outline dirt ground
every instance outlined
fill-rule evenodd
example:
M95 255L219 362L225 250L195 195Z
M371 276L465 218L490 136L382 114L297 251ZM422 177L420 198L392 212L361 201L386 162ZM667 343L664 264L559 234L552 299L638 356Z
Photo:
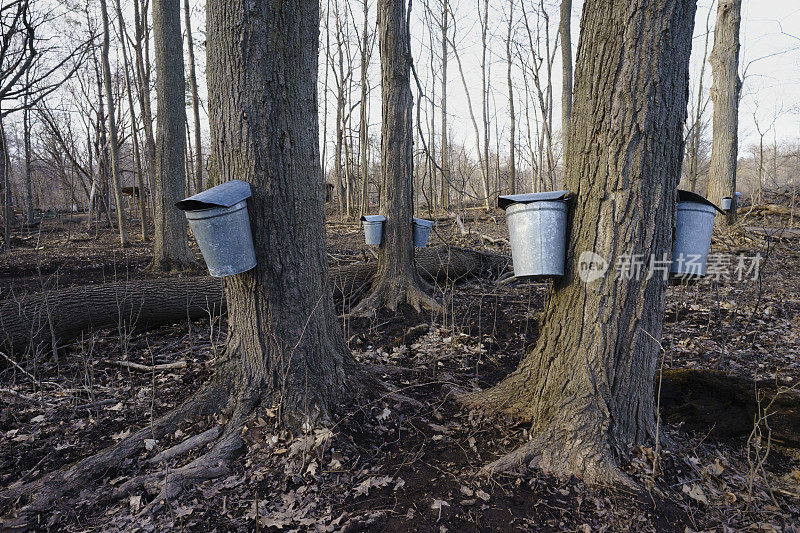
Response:
M345 319L342 323L347 341L359 361L385 371L382 376L412 401L399 402L388 398L354 398L329 428L295 432L276 425L269 410L246 426L247 448L229 476L204 483L144 513L157 491L148 490L95 504L88 491L101 487L107 493L145 467L137 460L42 515L36 529L55 531L503 531L800 531L800 454L750 430L718 437L712 429L662 411L663 448L634 450L626 469L640 489L588 486L578 479L556 480L535 471L489 477L477 475L480 468L530 438L527 425L464 410L454 398L456 391L490 387L510 372L537 337L537 319L547 291L547 283L477 280L435 288L449 303L444 313L430 315L405 308L370 319ZM182 402L208 378L225 340L225 317L173 325L122 337L116 329L92 332L60 351L58 361L42 355L19 362L28 374L0 360L0 489L61 467L113 444ZM665 368L706 368L793 385L800 380L800 236L781 230L782 220L749 220L772 236L753 230L715 238L714 252L763 257L756 280L725 279L669 288L667 298L663 364ZM155 276L147 270L149 245L138 241L121 251L112 231L90 234L47 227L18 242L17 248L0 256L0 300L28 291ZM449 217L438 220L431 240L509 254L502 212L463 218L465 235ZM356 224L336 220L327 227L332 265L373 260ZM188 421L168 440L150 443L143 459L224 421L212 417ZM120 359L147 365L184 361L185 368L143 373L115 365ZM165 475L205 451L201 448L176 461L156 466ZM0 516L11 514L20 502L0 501Z

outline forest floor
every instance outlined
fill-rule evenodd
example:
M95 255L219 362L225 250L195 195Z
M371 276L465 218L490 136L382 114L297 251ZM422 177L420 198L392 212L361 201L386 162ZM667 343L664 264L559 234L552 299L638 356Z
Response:
M123 500L104 498L98 506L90 491L109 491L145 468L137 460L41 515L37 529L57 531L448 531L725 531L800 532L800 454L748 429L719 434L706 422L688 421L662 408L663 449L636 449L625 469L640 489L588 486L578 479L558 480L533 472L485 477L477 470L531 438L526 425L465 410L454 400L454 391L491 387L511 371L537 337L537 319L548 288L545 283L477 279L435 288L449 303L445 312L433 315L405 308L368 319L343 319L344 335L357 358L366 365L388 370L382 377L418 403L396 402L385 397L346 405L331 428L294 432L278 426L269 410L246 425L246 449L229 476L200 484L151 514L143 511L156 492L144 490ZM60 351L58 361L43 357L19 362L31 376L0 362L0 489L20 481L29 481L109 446L181 403L211 375L211 362L224 345L226 326L224 316L127 335L116 329L95 331ZM667 291L663 368L705 368L791 384L800 382L800 235L780 230L783 220L748 221L773 235L769 239L746 232L715 240L715 252L763 256L757 280L707 280ZM21 293L75 285L154 277L147 269L149 245L135 241L130 249L120 250L113 232L86 235L73 228L67 243L65 230L46 229L16 243L21 246L0 257L0 299ZM466 235L451 220L439 220L431 240L509 254L502 213L464 221ZM357 224L338 221L328 225L330 259L333 265L371 260ZM169 440L147 442L143 459L224 421L212 417L186 421ZM140 372L113 364L121 360L150 365L183 361L185 368ZM164 474L204 452L203 447L173 463L156 466ZM16 502L0 502L0 516L13 512Z

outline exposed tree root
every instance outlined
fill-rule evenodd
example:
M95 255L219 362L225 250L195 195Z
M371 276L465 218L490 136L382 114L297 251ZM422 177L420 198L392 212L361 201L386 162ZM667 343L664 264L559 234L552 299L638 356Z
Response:
M621 484L632 488L636 488L636 483L619 468L609 448L580 438L575 435L568 435L565 429L550 428L538 434L531 440L510 453L503 456L482 468L480 473L486 475L530 469L537 469L545 473L559 477L578 475L587 482L601 484Z
M353 316L373 316L377 310L385 307L392 311L396 311L398 305L405 303L412 306L418 313L423 309L433 312L441 312L443 308L441 303L427 293L433 291L430 285L418 276L416 281L407 276L401 276L385 279L372 289L369 295L356 306L349 314Z
M176 469L137 476L121 485L113 494L117 497L122 497L143 487L158 486L160 490L157 495L140 513L153 512L179 495L188 485L230 474L230 462L237 456L244 446L244 442L241 437L243 427L260 403L259 399L251 394L244 398L238 397L231 398L234 404L231 418L209 452ZM189 452L187 448L183 453Z
M32 482L13 485L0 494L0 501L6 503L13 502L19 504L14 517L6 517L0 525L4 528L20 527L28 523L28 519L39 513L51 511L55 503L71 493L84 489L88 482L107 476L109 472L121 468L125 461L145 450L144 439L159 439L168 434L174 432L179 423L187 419L210 414L224 405L229 395L225 387L216 380L211 381L182 405L162 417L149 426L140 430L107 449L85 458L68 468L47 474Z
M530 441L482 468L480 473L486 475L530 469L537 469L546 474L561 477L578 476L590 483L607 484L618 483L632 488L636 486L634 481L620 469L612 447L604 430L593 415L584 416L574 413L566 418L557 413L545 420L538 420L534 408L535 402L531 400L533 393L527 385L531 377L518 370L497 385L486 390L461 395L458 399L465 407L489 414L503 413L525 421L533 421L532 436Z
M148 463L155 464L180 456L192 450L214 441L219 437L223 429L221 426L215 426L205 431L188 438L180 443L166 450L147 460Z

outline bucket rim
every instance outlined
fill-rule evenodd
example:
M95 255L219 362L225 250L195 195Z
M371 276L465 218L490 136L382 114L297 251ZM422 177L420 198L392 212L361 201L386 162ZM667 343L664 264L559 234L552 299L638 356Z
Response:
M428 228L433 227L434 223L434 221L413 217L413 224L415 224L420 227Z
M233 179L184 199L174 203L177 208L184 211L198 211L222 207L231 207L248 198L252 195L250 184L244 180Z
M726 215L727 213L718 206L703 196L688 190L678 189L678 204L685 203L694 203L707 205L712 207L721 214Z
M574 197L573 193L568 190L560 190L556 191L548 191L535 193L531 193L508 195L498 196L498 207L505 210L511 205L520 204L527 204L537 202L555 202L559 201L565 203L571 201Z
M677 204L677 209L681 211L691 211L700 212L716 216L716 211L720 211L725 212L713 205L708 205L703 203L697 202L681 202Z
M506 211L506 217L523 213L526 211L546 211L551 210L565 213L568 209L567 202L561 201L539 201L541 202L527 203L528 204L517 203L510 205Z
M197 210L190 210L184 211L185 215L188 220L198 220L211 218L215 218L237 212L247 208L247 203L245 199L228 207L223 206L213 207Z

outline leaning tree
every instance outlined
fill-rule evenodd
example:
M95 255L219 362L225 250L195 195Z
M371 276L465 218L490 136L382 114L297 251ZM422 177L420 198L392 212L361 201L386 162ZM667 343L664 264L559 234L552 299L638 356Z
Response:
M428 293L430 288L418 273L414 259L414 250L412 237L413 201L413 147L412 116L413 100L410 83L411 67L410 35L405 0L378 0L378 22L382 99L381 168L380 213L386 216L378 259L378 270L369 295L354 309L353 314L368 314L383 306L394 311L400 303L408 303L418 310L424 307L438 310L439 304Z
M120 497L150 483L161 483L161 493L153 503L172 497L185 485L227 473L229 460L242 448L242 424L261 407L277 407L281 417L287 424L324 423L340 401L357 393L363 375L347 348L334 308L328 274L318 136L317 75L319 9L317 0L251 3L245 0L209 0L207 7L207 71L214 171L222 181L235 178L250 182L253 195L248 203L258 263L253 270L226 279L229 334L223 361L210 381L180 407L112 447L66 469L0 493L0 499L31 498L20 511L24 518L49 509L65 492L81 490L88 478L98 479L110 470L123 468L127 459L144 451L143 439L160 439L188 417L226 410L228 421L208 453L171 472L166 485L162 473L139 475L115 488L114 494Z
M662 275L670 252L683 144L682 134L688 90L688 68L696 0L588 0L584 3L576 68L573 107L566 154L565 185L576 194L570 221L566 275L552 285L546 304L540 337L535 347L526 354L515 372L495 387L467 398L469 404L509 412L532 421L533 440L487 467L493 471L529 466L560 475L577 475L591 481L608 482L626 480L617 465L634 444L651 444L657 439L654 389L667 283ZM645 257L641 276L618 276L613 272L586 284L578 274L578 259L584 251L595 252L613 267L626 257Z

